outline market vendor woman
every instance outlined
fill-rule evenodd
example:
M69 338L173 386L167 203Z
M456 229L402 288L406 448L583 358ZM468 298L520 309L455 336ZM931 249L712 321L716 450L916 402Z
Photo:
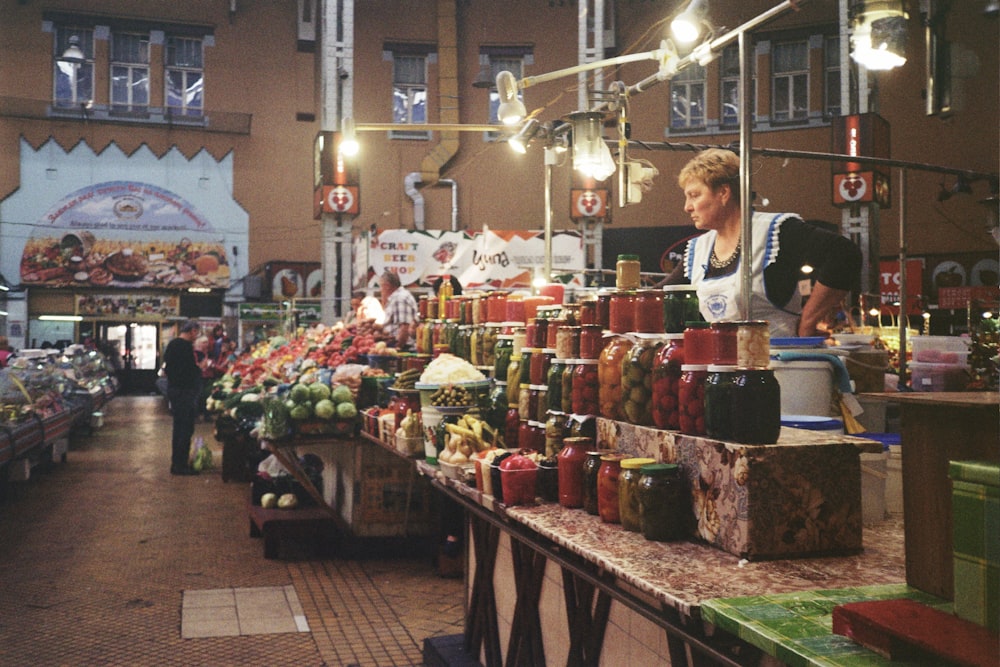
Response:
M752 220L752 318L769 320L772 337L814 336L817 332L817 326L834 307L841 303L850 290L856 288L861 265L861 251L848 239L809 224L793 213L754 213ZM667 283L689 282L696 287L702 314L707 321L744 320L748 317L742 311L740 257L743 240L741 236L741 208L739 200L739 157L730 150L710 149L701 152L681 170L677 180L685 195L685 209L698 229L707 232L688 241L683 261L667 279ZM814 284L808 301L802 306L798 285L804 265L813 267Z

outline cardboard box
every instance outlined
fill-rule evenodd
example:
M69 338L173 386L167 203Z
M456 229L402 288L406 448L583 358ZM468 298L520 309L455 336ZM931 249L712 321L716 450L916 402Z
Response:
M619 450L631 456L651 456L658 461L681 464L692 491L693 536L744 559L757 560L827 554L850 554L862 550L862 508L860 452L882 452L882 443L836 434L783 427L777 445L744 445L598 419L598 445Z
M960 617L986 627L995 633L1000 631L999 613L1000 605L1000 464L975 461L950 461L949 476L952 480L954 599L955 613Z

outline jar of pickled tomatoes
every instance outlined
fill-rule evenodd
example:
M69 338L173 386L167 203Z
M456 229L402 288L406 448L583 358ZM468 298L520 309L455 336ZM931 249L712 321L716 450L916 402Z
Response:
M588 359L598 359L604 346L603 329L598 325L595 324L591 325L583 325L581 331L579 349L579 358Z
M662 290L644 289L636 292L634 315L634 331L642 333L660 333L664 332L663 311L663 304L664 294Z
M620 523L619 490L619 478L621 470L620 463L624 456L620 454L606 454L601 457L602 464L598 473L598 512L601 520L607 523Z
M572 413L579 415L594 415L599 414L600 407L599 400L600 389L598 360L580 359L575 366L572 384Z
M713 362L714 342L708 322L689 322L684 332L685 362L689 364L699 364L706 365Z
M705 404L704 397L705 381L707 377L707 364L684 364L681 368L682 374L678 390L679 406L679 423L680 431L686 434L701 436L705 435Z
M652 399L653 403L652 414L654 425L662 429L679 430L679 399L678 392L681 375L681 367L684 362L684 337L682 333L665 334L666 343L658 349L652 374Z
M636 291L621 290L615 292L611 295L609 307L609 328L612 333L624 333L635 331Z

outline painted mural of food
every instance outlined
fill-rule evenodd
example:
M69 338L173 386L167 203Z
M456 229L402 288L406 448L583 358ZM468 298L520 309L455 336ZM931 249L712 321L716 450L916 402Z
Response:
M451 262L454 257L457 247L454 242L444 242L436 249L432 256L439 264L447 264Z

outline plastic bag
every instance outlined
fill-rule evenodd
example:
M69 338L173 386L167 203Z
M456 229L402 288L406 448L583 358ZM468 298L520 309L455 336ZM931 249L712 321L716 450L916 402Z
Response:
M213 465L212 452L210 448L206 445L202 436L197 436L192 447L189 462L192 469L198 472L210 469Z

